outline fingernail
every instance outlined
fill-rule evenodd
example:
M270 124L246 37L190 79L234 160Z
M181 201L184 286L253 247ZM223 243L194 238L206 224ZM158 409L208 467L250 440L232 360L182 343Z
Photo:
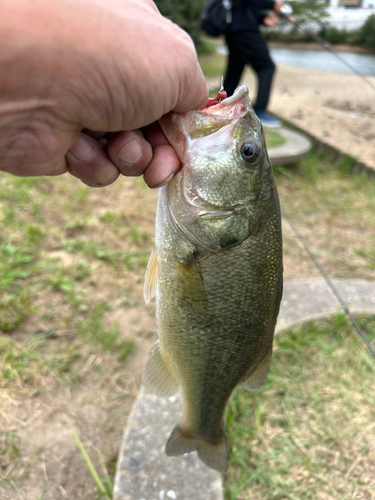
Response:
M148 186L152 189L155 189L164 186L166 184L173 178L174 174L175 173L171 173L167 178L158 184L154 186Z
M76 159L83 162L87 162L91 160L95 154L95 148L92 142L83 135L80 135L69 151Z
M137 162L140 158L142 154L142 149L139 143L134 139L123 146L116 156L122 162L129 166L130 166Z

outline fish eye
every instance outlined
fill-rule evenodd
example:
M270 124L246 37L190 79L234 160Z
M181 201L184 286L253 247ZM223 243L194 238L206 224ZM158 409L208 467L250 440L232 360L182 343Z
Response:
M258 157L259 151L258 145L253 142L247 141L242 144L242 145L240 149L240 152L243 159L248 162L252 162Z

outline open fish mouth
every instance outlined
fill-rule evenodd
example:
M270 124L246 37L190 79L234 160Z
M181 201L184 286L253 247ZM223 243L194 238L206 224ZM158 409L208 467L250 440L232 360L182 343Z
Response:
M220 104L223 105L230 105L241 99L243 97L247 95L248 95L248 88L244 85L242 85L236 89L233 95L224 99Z
M245 85L242 85L236 89L233 95L222 100L220 98L216 98L219 102L210 104L210 99L207 107L201 110L202 113L212 115L221 119L225 118L225 121L230 121L234 118L237 118L246 113L251 105L248 89ZM221 95L219 90L218 97Z

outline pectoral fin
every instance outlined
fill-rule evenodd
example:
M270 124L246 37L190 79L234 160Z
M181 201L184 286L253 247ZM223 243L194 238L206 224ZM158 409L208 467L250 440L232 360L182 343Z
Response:
M155 295L157 290L158 284L158 267L157 254L156 247L154 246L150 256L147 268L145 275L144 292L143 292L146 306Z
M182 301L185 306L193 302L195 307L204 309L207 301L204 287L202 277L199 266L196 261L193 255L190 255L185 259L176 258L177 278L177 290L180 296L183 300Z
M157 342L154 347L145 368L142 379L145 390L161 397L169 397L175 394L178 390L179 385L169 365L168 360L164 358L161 347L159 342Z
M242 384L246 389L250 391L254 391L259 389L265 384L269 370L270 365L272 356L272 347L258 366L255 371L252 371L250 375L246 377Z

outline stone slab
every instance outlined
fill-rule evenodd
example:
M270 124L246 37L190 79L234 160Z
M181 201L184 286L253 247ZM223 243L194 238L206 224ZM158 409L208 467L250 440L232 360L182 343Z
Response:
M166 457L164 450L165 444L174 425L180 420L182 412L182 402L179 395L168 399L160 398L145 393L141 390L133 407L124 435L118 461L113 500L222 500L223 494L221 475L202 464L198 458L196 452L179 457ZM291 281L284 284L284 291L276 331L277 333L307 321L331 316L340 310L340 305L333 293L323 279ZM350 307L353 313L375 313L375 283L362 280L344 280L336 279L331 281Z
M317 319L329 317L341 310L341 306L328 285L323 279L313 279L309 280L298 280L284 283L284 290L276 329L276 333L295 326L298 324ZM366 313L375 314L375 283L364 280L356 280L332 279L332 283L347 304L352 313Z
M139 394L129 417L118 461L113 500L204 500L221 500L223 496L221 475L217 472L210 469L199 460L195 452L178 457L166 457L164 450L165 444L175 424L180 420L183 408L181 396L177 395L167 399L144 393L143 388Z

